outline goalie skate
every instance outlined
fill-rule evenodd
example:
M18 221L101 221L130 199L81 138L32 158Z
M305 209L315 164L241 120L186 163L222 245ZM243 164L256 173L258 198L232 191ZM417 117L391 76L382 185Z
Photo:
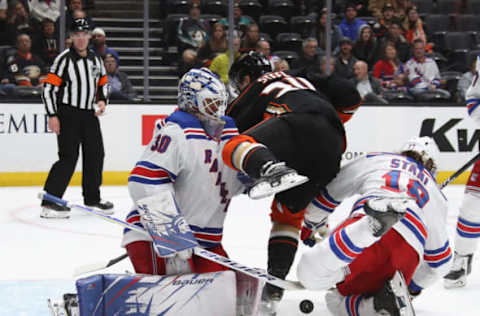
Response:
M406 282L401 272L397 270L393 278L387 281L382 289L374 295L374 306L375 310L379 315L386 316L415 316L415 312L412 305Z
M260 199L292 188L300 185L308 181L308 177L300 175L294 170L286 166L284 162L275 163L271 162L268 165L262 168L261 177L254 182L248 193L250 198L255 199Z
M467 277L471 272L471 268L472 264L473 254L465 255L460 255L457 253L455 253L453 262L451 270L444 278L444 288L449 289L463 287L467 284Z

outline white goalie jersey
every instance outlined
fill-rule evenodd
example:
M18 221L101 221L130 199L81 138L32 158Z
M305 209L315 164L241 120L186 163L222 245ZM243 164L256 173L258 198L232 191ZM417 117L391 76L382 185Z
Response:
M467 90L465 96L468 113L477 123L480 123L480 107L479 109L480 101L480 84L479 80L480 64L480 56L477 56L476 71L473 79L471 84Z
M232 137L239 133L232 119L224 116L226 122L220 140L217 141L207 135L199 120L191 114L181 111L176 111L162 122L158 121L152 139L146 148L143 154L128 178L128 186L131 197L134 202L163 190L168 190L173 193L178 206L200 245L206 248L214 247L221 242L225 216L231 198L244 190L243 184L237 179L237 172L225 165L222 159L222 151L224 144ZM124 235L122 246L137 240L146 240L143 235L127 229ZM134 210L127 216L127 221L136 225L141 225L138 211Z
M446 229L448 206L446 200L429 171L416 161L402 155L391 153L368 153L343 167L334 180L328 184L325 190L307 207L307 213L318 214L323 213L325 215L332 212L345 198L358 194L362 196L353 204L352 213L360 212L364 213L362 205L370 198L378 196L383 197L404 197L408 196L415 199L417 207L413 209L409 209L404 217L392 227L417 251L420 259L419 268L413 278L414 283L422 288L430 285L437 278L446 274L450 266L452 254Z

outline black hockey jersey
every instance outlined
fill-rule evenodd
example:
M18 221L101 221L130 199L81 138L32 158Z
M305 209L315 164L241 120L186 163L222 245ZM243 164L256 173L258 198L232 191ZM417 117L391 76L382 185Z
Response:
M320 113L330 121L333 126L344 133L344 129L342 123L333 106L324 98L317 93L315 87L307 80L301 77L297 77L291 76L283 72L272 72L264 75L253 82L230 104L227 110L227 115L233 117L237 125L239 132L243 132L267 118L292 112L305 113Z

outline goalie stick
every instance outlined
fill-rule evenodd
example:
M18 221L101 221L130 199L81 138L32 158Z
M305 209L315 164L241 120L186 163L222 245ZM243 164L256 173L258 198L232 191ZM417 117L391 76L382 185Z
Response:
M305 288L297 281L290 281L281 279L269 274L265 270L257 268L251 268L241 264L233 260L214 253L197 246L193 248L194 253L199 256L235 270L251 276L286 290L300 290ZM140 227L121 220L117 218L97 212L96 211L85 206L74 204L45 192L41 192L37 195L40 199L44 199L71 208L75 208L87 212L107 221L136 231L151 237L149 233Z
M459 169L449 177L440 184L440 189L442 189L454 180L462 173L472 165L479 159L480 159L480 152L479 152L472 158L467 162Z
M108 268L109 267L114 265L119 262L128 257L128 253L125 253L121 255L106 262L98 262L80 266L76 268L73 274L74 278L80 275L89 273Z

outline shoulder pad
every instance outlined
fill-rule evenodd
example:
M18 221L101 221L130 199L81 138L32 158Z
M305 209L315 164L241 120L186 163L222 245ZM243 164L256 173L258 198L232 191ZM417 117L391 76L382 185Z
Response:
M225 128L237 128L235 123L233 119L234 118L232 118L228 116L223 116L222 118L226 123L224 127Z
M197 118L190 114L186 112L178 110L165 119L166 123L170 122L179 125L182 129L191 128L203 128L200 122Z

